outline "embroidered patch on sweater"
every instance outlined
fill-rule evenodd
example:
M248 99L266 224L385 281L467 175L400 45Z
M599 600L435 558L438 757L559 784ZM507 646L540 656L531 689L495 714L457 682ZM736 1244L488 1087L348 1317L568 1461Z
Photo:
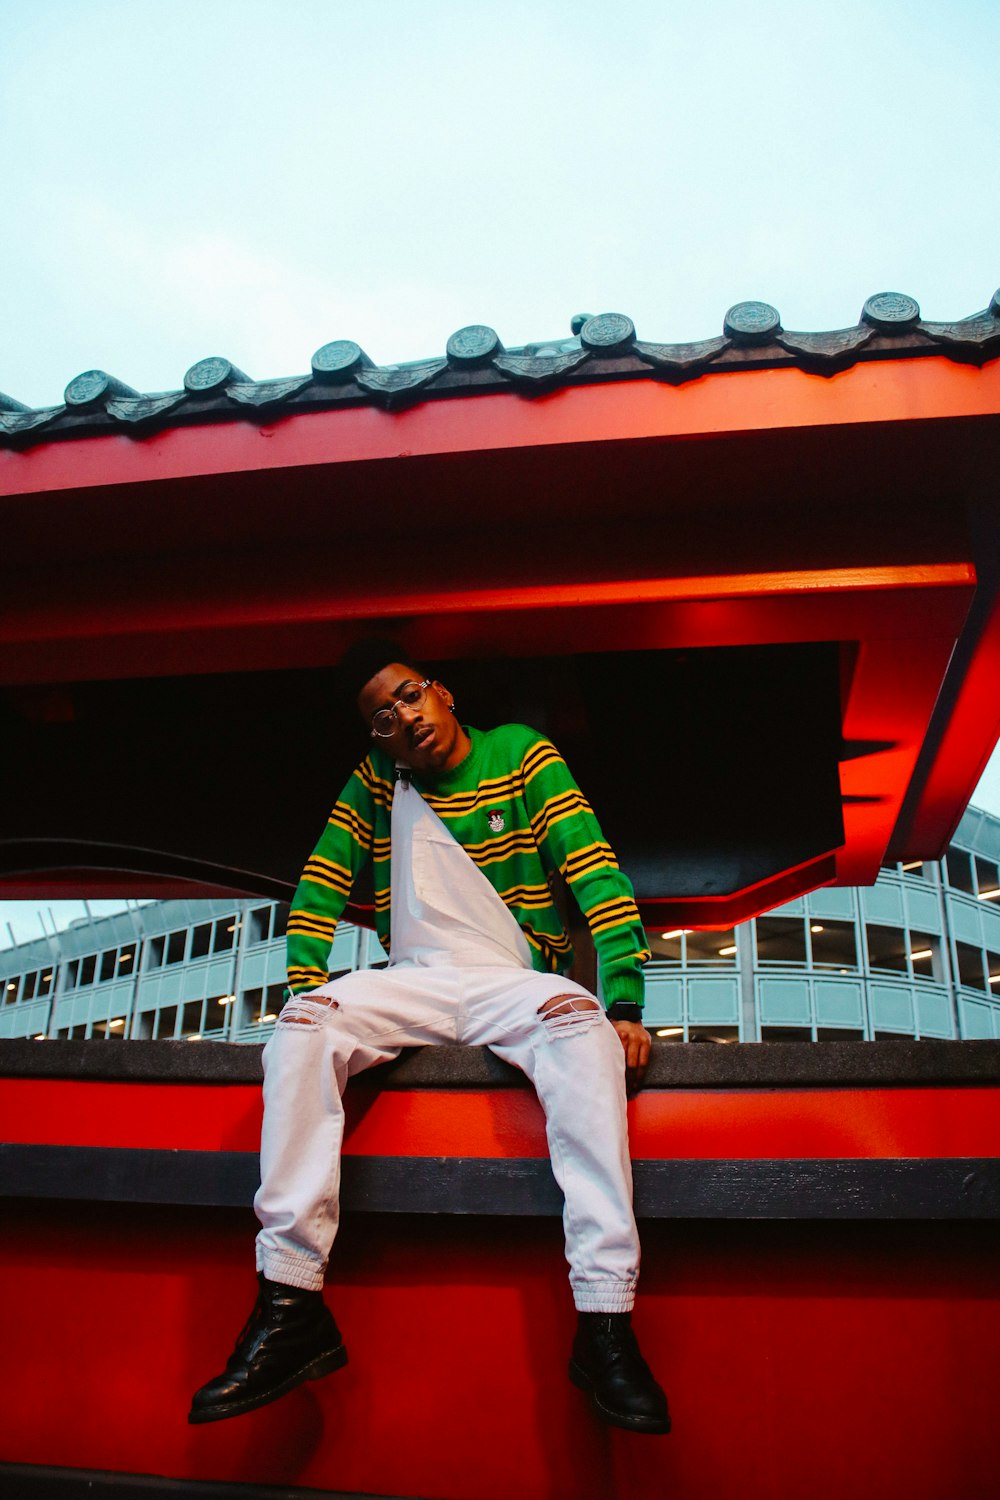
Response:
M504 831L505 827L505 817L502 811L498 810L487 812L487 819L490 830L494 833L499 833Z

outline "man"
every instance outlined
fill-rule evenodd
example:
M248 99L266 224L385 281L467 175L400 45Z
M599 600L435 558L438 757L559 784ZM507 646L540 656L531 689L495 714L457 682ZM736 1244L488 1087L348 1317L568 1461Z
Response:
M345 1364L348 1354L322 1297L324 1272L337 1228L344 1089L349 1075L396 1056L403 1046L448 1041L487 1046L531 1077L543 1106L554 1174L564 1192L566 1251L579 1320L568 1371L604 1421L639 1432L669 1432L666 1400L640 1353L630 1323L639 1263L626 1130L625 1078L641 1083L651 1042L641 1023L642 967L649 955L630 886L560 755L548 741L522 724L484 732L461 726L449 690L414 667L392 643L372 642L349 654L358 706L373 746L344 789L297 888L288 923L289 998L266 1047L258 1247L259 1299L224 1372L195 1394L189 1421L205 1422L245 1413ZM328 980L327 964L335 927L363 863L373 865L377 931L390 956L389 966ZM593 931L608 1012L584 988L560 975L572 952L549 885L558 870L565 877Z

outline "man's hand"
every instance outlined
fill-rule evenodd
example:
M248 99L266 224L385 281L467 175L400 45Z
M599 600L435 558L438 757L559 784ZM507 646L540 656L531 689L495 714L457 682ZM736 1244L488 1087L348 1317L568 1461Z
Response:
M642 1087L650 1054L651 1039L649 1034L640 1022L619 1020L611 1022L621 1041L625 1052L627 1089L630 1094L636 1092Z

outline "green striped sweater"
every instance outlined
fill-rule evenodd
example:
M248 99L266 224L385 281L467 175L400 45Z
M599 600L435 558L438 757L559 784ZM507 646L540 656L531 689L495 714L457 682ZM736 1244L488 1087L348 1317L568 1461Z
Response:
M643 965L650 956L629 880L621 871L590 807L553 744L525 725L509 724L487 732L468 729L473 749L456 768L429 779L413 774L412 783L489 880L515 918L530 945L534 968L543 972L563 972L572 961L572 947L553 899L550 876L562 872L593 932L606 1006L619 1001L643 1003ZM336 803L297 888L289 916L287 933L289 989L294 993L324 984L334 931L359 870L369 856L373 865L376 931L385 950L390 952L390 816L394 779L394 760L376 747L355 770Z

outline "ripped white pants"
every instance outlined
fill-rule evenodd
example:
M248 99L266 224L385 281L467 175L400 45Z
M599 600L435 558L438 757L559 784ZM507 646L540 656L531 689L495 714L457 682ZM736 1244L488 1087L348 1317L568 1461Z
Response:
M340 1161L344 1130L343 1091L350 1076L396 1056L402 1047L445 1042L485 1045L531 1078L543 1108L554 1176L563 1190L566 1253L576 1308L594 1312L627 1312L633 1305L639 1262L627 1139L624 1053L619 1038L591 994L566 978L503 965L401 964L350 973L286 1003L264 1052L264 1121L261 1150L261 1183L254 1206L262 1227L257 1240L257 1266L269 1279L308 1289L320 1289L339 1220ZM569 995L577 1004L556 1006L540 1015L548 1000ZM456 1098L455 1135L461 1134L461 1102Z

